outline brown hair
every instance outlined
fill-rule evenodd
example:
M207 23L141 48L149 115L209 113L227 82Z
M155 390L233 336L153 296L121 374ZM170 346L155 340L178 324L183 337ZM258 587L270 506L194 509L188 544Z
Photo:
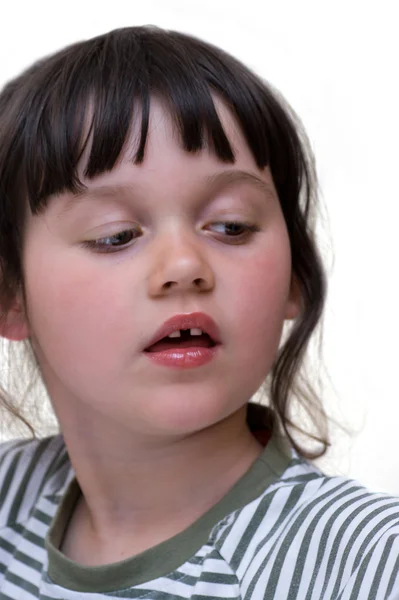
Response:
M133 27L118 30L71 46L36 63L4 88L0 96L0 292L0 305L5 313L19 286L23 288L21 256L24 204L27 198L34 215L45 209L49 196L67 190L75 192L83 188L77 174L77 165L91 135L92 144L85 174L89 179L113 168L123 148L135 110L135 102L140 105L141 134L134 162L143 162L148 128L151 96L157 95L166 103L180 134L181 144L187 152L195 153L208 144L220 160L234 164L234 153L215 110L212 93L222 98L239 122L248 145L259 168L269 165L285 219L291 245L292 269L301 293L303 311L294 323L273 367L267 392L271 410L261 412L255 404L250 404L247 421L254 427L281 425L298 453L308 458L323 456L329 444L324 434L315 435L305 432L293 422L290 413L293 396L306 408L320 431L325 428L326 416L310 382L300 381L300 374L309 341L321 317L325 301L326 285L323 267L314 238L314 217L317 206L317 184L312 153L300 123L293 111L275 90L237 60L216 47L185 34L151 27ZM311 452L302 447L291 435L289 427L305 433L322 444L321 450ZM82 127L87 119L89 102L92 107L89 133ZM315 410L322 416L321 422L317 422Z

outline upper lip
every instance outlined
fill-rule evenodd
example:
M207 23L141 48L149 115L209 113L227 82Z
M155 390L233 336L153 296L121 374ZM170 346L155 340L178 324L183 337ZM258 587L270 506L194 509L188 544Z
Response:
M220 336L219 329L214 320L210 316L200 312L194 312L196 313L179 314L172 317L166 321L164 323L156 332L147 344L146 349L172 333L180 329L185 330L195 328L201 329L204 333L208 334L214 343L220 343Z

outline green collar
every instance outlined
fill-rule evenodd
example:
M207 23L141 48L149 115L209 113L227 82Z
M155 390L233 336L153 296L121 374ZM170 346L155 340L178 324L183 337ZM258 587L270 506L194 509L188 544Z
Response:
M263 452L248 470L219 502L186 529L171 538L128 559L113 564L91 567L83 566L69 559L58 550L77 500L81 492L76 477L71 481L61 501L46 538L45 543L49 558L48 573L53 582L65 588L82 592L91 592L104 593L129 588L160 577L172 572L195 555L198 550L209 540L211 530L228 515L246 505L261 495L267 487L276 482L291 462L290 448L286 440L274 433Z

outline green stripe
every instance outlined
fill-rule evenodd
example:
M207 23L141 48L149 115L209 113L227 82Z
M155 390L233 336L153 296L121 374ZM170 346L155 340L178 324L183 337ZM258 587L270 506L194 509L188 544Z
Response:
M142 588L132 588L108 592L94 592L105 598L125 598L130 600L139 599L144 599L151 596L151 600L187 600L187 595L182 596L176 593L175 589L173 589L169 592L161 591L156 591L150 587L144 587ZM204 598L204 600L215 600L215 596L190 595L190 598L197 600ZM55 600L55 596L44 595L41 591L40 600ZM176 581L180 581L182 584L186 584L186 576L183 576L180 572L180 576L176 578ZM49 585L54 585L51 579L45 578ZM168 575L165 579L169 582L172 578ZM80 598L78 595L75 597ZM0 599L3 600L1 595ZM196 584L198 581L196 578ZM79 592L74 593L78 594Z
M359 514L364 513L364 509L372 505L379 500L377 499L363 503L354 510L350 514L341 525L334 538L334 542L330 552L330 556L327 565L328 576L325 581L322 590L322 594L324 594L328 584L332 572L337 562L337 558L342 539L349 529L355 517ZM341 558L338 573L336 577L332 596L339 593L342 581L343 572L347 564L347 559L352 549L363 529L364 525L364 519L350 532L350 536ZM359 500L370 496L366 493L351 500L345 507L350 505ZM356 569L356 564L353 565L352 574ZM342 507L338 507L339 512ZM352 487L350 492L354 491Z
M208 571L202 571L200 579L201 582L230 585L238 585L239 581L235 573L228 574L224 573L220 573ZM197 583L198 579L194 578Z
M378 542L378 539L369 551L365 558L363 558L366 547L379 531L381 527L390 522L395 517L391 516L386 518L377 524L371 532L370 532L360 548L358 556L359 558L357 564L361 563L360 564L355 582L355 586L354 591L351 596L349 600L354 600L358 597L353 594L359 590L362 584L365 574L368 565L371 559L376 546ZM382 511L373 511L377 514ZM364 521L368 521L370 519L364 519Z
M273 570L266 589L266 595L269 594L272 598L275 593L287 554L292 544L294 544L297 538L299 530L315 506L323 503L330 498L332 494L338 491L343 487L347 485L347 483L343 482L332 490L328 490L325 494L317 497L314 501L310 502L299 512L283 540L281 541L280 548L276 557ZM254 579L257 581L265 567L266 563L266 558L260 567L256 576Z
M297 504L292 501L297 497L301 497L306 486L302 484L303 485L297 486L299 489L293 488L285 504L282 513L287 514L288 512L288 507L293 507ZM251 581L246 593L245 598L249 600L251 599L262 571L259 569L257 574ZM261 544L258 544L257 549L259 552L260 547L264 547L270 540L281 523L282 519L280 514L279 520L275 524L269 534L264 537ZM262 565L268 564L275 549L279 544L284 530L271 546ZM286 524L284 529L288 529L288 524Z
M0 538L0 547L7 552L11 554L15 551L16 546L12 544L7 540L1 537Z
M21 551L17 551L15 554L15 560L16 560L37 571L41 572L43 568L43 564L37 560L32 557L25 554Z
M22 451L18 451L15 455L10 464L6 472L6 474L2 482L0 493L0 507L3 507L4 504L14 478L17 467L22 455ZM8 524L9 520L9 513L5 520Z
M372 518L382 512L380 508L369 514L368 513L351 533L350 540L350 546L346 547L340 562L339 574L342 578L342 573L345 567L346 560L357 538L362 532L365 526ZM391 517L386 517L383 521L379 521L371 532L367 536L362 543L355 558L352 570L352 574L355 572L362 560L367 547L374 537L380 530L382 525L388 523L390 520L395 519L395 515ZM349 524L353 520L353 516L356 516L365 509L382 500L378 498L363 504L361 508L356 510L351 516L346 519L345 524ZM333 590L333 594L339 592L338 580Z
M207 596L195 594L196 595L191 596L190 599L201 600L216 600L216 597L217 596L211 596L207 595ZM154 600L175 600L175 598L182 598L179 596L171 595L167 594L169 595L164 595L154 596ZM241 600L241 596L237 596L239 597L232 597L231 600ZM187 597L185 595L184 600L187 600ZM225 598L219 596L217 598Z
M26 445L31 443L32 440L28 439L21 439L19 440L14 440L5 442L0 445L0 468L7 457L11 453L16 450L21 448Z
M2 594L0 598L2 599L0 600L15 600L15 598L11 598L11 597L7 595L2 592ZM50 598L47 600L54 600L54 598Z
M329 509L335 506L335 510L328 519L331 523L330 529L346 506L350 505L353 499L349 500L343 507L340 502L347 496L352 494L353 490L349 489L336 496L322 506L318 512L314 516L307 529L298 552L298 557L296 562L289 592L289 598L293 600L298 597L298 591L302 579L308 553L314 532ZM312 577L317 577L318 570L323 559L327 543L327 535L324 533L324 541L322 537L316 560L316 567ZM327 585L328 581L331 576L331 571L327 569L325 585ZM307 595L310 593L313 586L311 581ZM339 542L335 536L335 544Z
M13 505L12 509L9 516L10 521L16 521L17 519L20 508L25 496L26 488L29 483L31 479L32 474L37 467L40 458L43 454L47 448L52 438L47 438L44 443L40 443L37 447L31 459L20 484L17 492L14 498Z
M357 600L360 598L359 593L361 587L370 561L371 560L374 548L373 547L363 559L361 563L356 577L351 595L349 600Z
M270 507L270 505L276 494L276 490L275 490L262 499L247 526L233 554L230 564L234 571L236 571L241 563L255 532L259 529L259 527ZM235 521L228 529L234 529ZM225 541L225 535L223 541ZM219 541L218 545L220 545Z
M59 449L59 453L55 455L55 460L53 461L53 465L54 473L56 473L62 469L67 463L70 463L69 456L65 445L62 439L58 436L52 439L58 442L60 447Z
M392 521L395 524L397 524L398 515L389 515L377 523L374 527L369 533L360 547L359 554L354 565L355 569L360 562L362 554L365 552L366 548L375 536L375 534L379 532L382 526L387 524ZM361 524L364 527L369 522L377 516L383 513L390 508L399 507L398 503L393 503L388 505L384 505L375 510L364 518ZM371 502L366 505L372 504L376 502Z
M296 484L309 483L315 480L320 480L320 476L316 473L304 473L306 474L291 476L293 477L287 477L281 480L282 483L287 484L287 483L292 484ZM323 482L320 487L321 489L325 484L325 482ZM290 463L290 468L292 468L292 466Z
M337 523L337 510L329 518L324 528L323 533L320 539L319 549L316 557L315 564L316 564L305 600L309 600L311 597L327 546L332 528ZM360 508L350 514L341 525L335 536L333 545L330 552L330 557L326 569L326 578L324 584L322 593L324 593L330 579L332 571L335 565L335 560L343 535L347 532L348 526L356 514L363 509L364 503ZM359 501L368 496L368 493L352 498L338 508L339 512L343 512L344 510L352 505L354 501ZM345 548L341 561L341 568L345 568L347 558L354 542L352 533L350 539L351 545ZM347 491L339 496L334 500L339 500L347 495ZM337 581L341 581L342 574L341 569L337 576ZM353 493L353 488L348 492Z
M13 526L12 533L17 533L20 537L26 539L32 543L40 548L44 548L44 538L41 537L22 526L19 524ZM8 553L10 550L11 547L11 552L14 552L17 546L13 544L11 545L8 541L1 537L0 538L0 544ZM19 538L17 541L19 543L22 541Z
M367 600L372 600L377 598L377 594L379 586L382 580L387 560L391 551L394 540L396 536L391 535L388 539L385 547L376 570L374 580Z
M23 537L41 549L45 547L45 543L43 538L32 532L27 529L26 529L23 535Z
M395 582L399 585L399 554L395 562L395 563L389 582L387 590L387 597L389 598L394 586Z
M245 552L255 532L264 518L277 491L276 490L272 493L267 495L260 504L259 509L249 523L233 557L231 564L234 569L238 569L245 554ZM303 493L305 485L298 485L290 493L278 518L275 522L272 528L267 531L266 535L262 538L262 542L258 546L258 551L267 545L285 520L298 503ZM268 553L268 561L273 548Z
M269 509L272 502L276 495L277 491L275 490L268 494L262 499L247 526L237 546L230 562L231 567L236 571L241 563L255 532L258 530L260 525ZM230 529L234 528L235 522L228 528Z
M33 595L39 598L39 588L35 585L13 573L9 572L6 577L6 581L9 581L22 590L25 590L29 592Z
M330 536L331 530L336 523L336 513L333 513L329 518L324 529L323 534L320 539L320 543L315 562L315 566L306 596L305 600L310 600L317 578ZM322 594L324 592L330 580L332 570L335 565L330 565L330 563L334 547L334 544L330 551L330 559L327 563L325 580ZM340 527L334 538L335 540L342 539L343 534L345 533L347 529L345 523L353 519L353 512L344 522ZM342 512L353 504L353 498L341 506ZM355 497L357 501L369 495L365 494L364 495ZM344 564L347 560L343 560ZM346 550L345 552L350 552Z
M61 447L58 453L55 454L53 458L50 462L42 477L42 479L38 487L38 492L37 497L40 496L45 486L50 479L51 475L57 473L57 470L60 469L63 463L68 462L68 458L66 455L65 449ZM51 443L56 441L56 438L52 437L47 438L48 442L45 447L46 450ZM60 453L61 455L62 461L60 461ZM42 440L43 443L46 440Z
M5 563L0 562L0 573L3 574L7 571L8 567L8 565L3 564Z
M38 521L44 524L49 526L51 523L53 516L48 514L44 512L38 508L37 507L34 511L32 516Z

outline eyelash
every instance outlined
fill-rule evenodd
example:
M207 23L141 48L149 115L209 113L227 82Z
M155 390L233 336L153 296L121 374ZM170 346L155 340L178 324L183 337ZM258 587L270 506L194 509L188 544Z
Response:
M132 239L128 240L125 244L115 246L112 245L108 246L100 243L102 242L122 236L127 233L135 231L134 229L126 229L109 236L102 237L96 240L89 240L82 243L83 247L93 250L99 253L107 253L118 252L131 246ZM218 225L233 226L246 229L246 231L236 236L227 236L233 243L239 243L251 235L261 230L254 224L236 221L222 221L213 223L213 225ZM233 241L236 238L237 242Z

